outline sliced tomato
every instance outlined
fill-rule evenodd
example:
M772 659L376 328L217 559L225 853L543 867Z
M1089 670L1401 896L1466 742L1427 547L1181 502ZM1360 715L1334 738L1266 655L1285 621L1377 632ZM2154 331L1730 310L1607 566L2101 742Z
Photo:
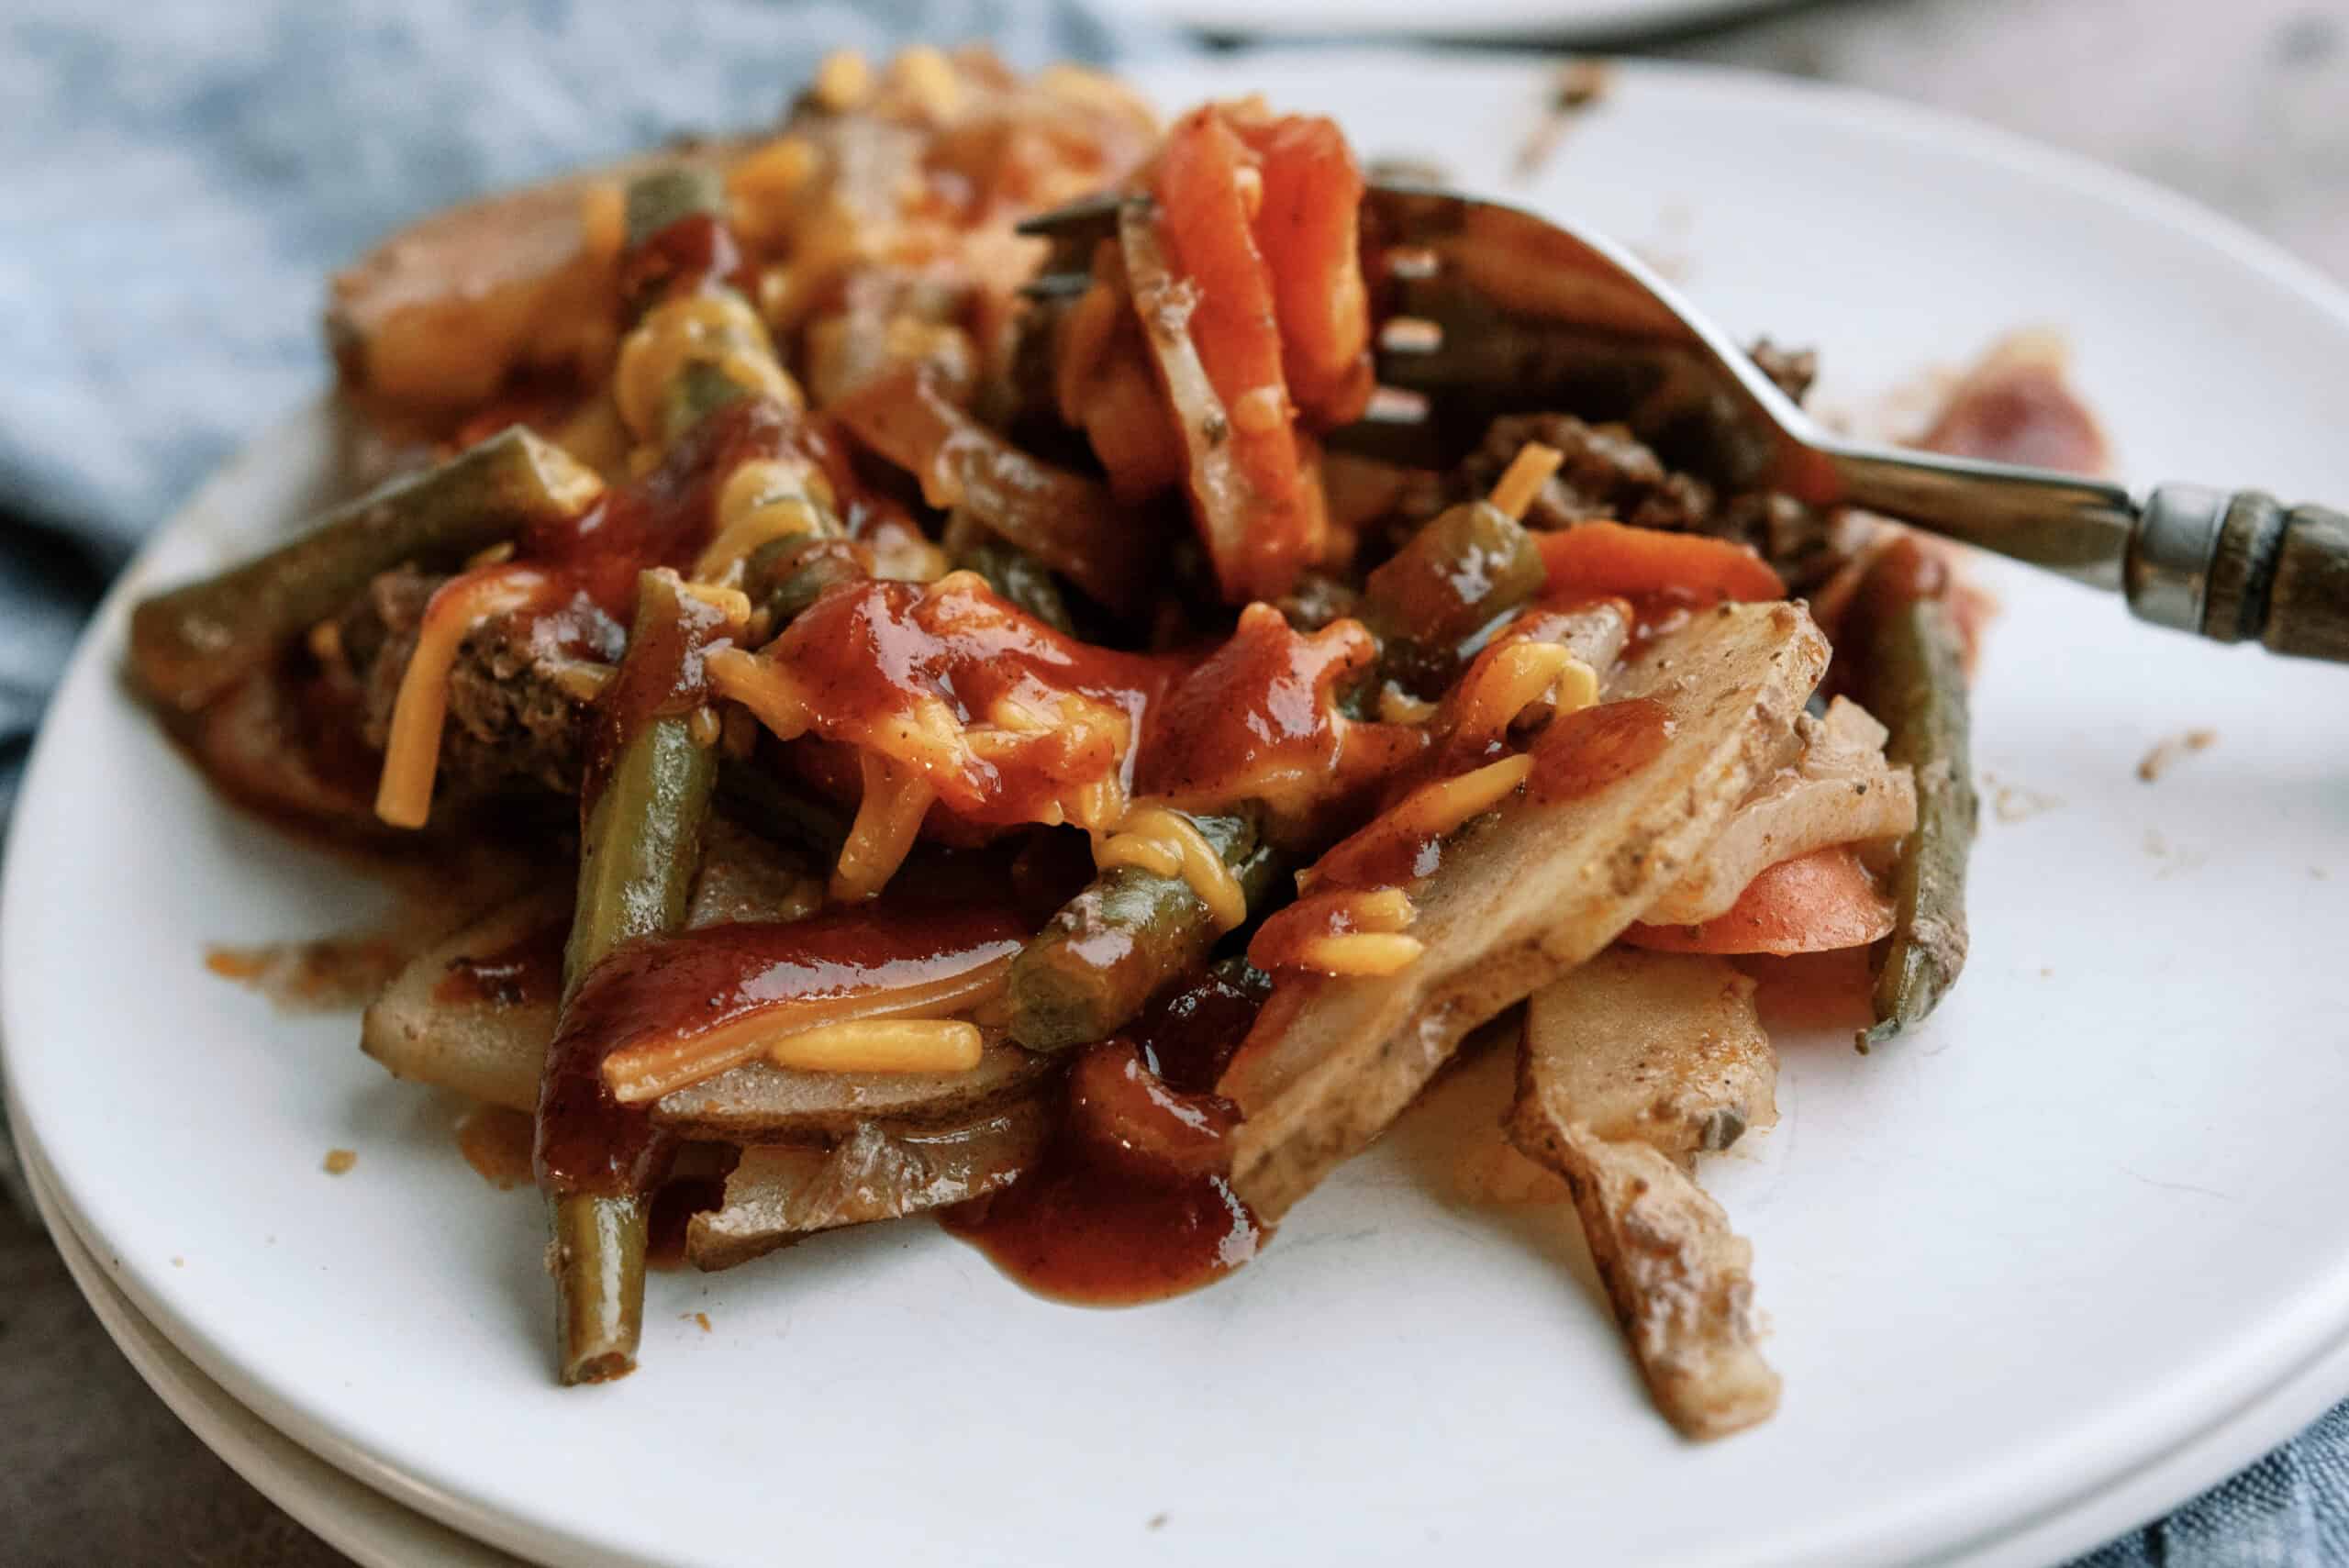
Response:
M1629 945L1662 951L1731 954L1754 953L1787 954L1830 951L1869 944L1890 933L1896 920L1893 902L1877 888L1849 846L1833 846L1769 866L1754 878L1730 910L1701 925L1633 926L1620 939Z
M1550 591L1634 597L1674 591L1696 595L1699 600L1767 600L1786 597L1786 586L1776 572L1749 546L1700 535L1666 532L1595 519L1539 537L1538 542L1548 573Z
M1173 130L1157 167L1155 185L1163 235L1176 272L1197 291L1188 328L1202 367L1221 407L1219 428L1203 432L1209 444L1227 444L1249 491L1245 528L1235 530L1205 517L1201 527L1226 598L1273 598L1287 589L1297 571L1319 552L1308 516L1297 498L1302 481L1270 270L1257 244L1247 188L1261 178L1255 158L1218 109L1207 106L1184 117Z
M1254 223L1257 240L1271 270L1284 368L1291 396L1310 426L1325 430L1359 417L1373 390L1368 294L1360 261L1359 212L1365 187L1362 172L1337 125L1319 117L1290 117L1238 125L1238 132L1261 160L1262 200Z

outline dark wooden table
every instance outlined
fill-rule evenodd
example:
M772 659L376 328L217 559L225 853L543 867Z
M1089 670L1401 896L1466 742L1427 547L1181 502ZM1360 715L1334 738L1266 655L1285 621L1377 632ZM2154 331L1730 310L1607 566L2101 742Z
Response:
M2349 4L2247 0L1828 0L1767 17L1679 35L1649 50L1854 83L1971 115L2139 172L2241 218L2339 277L2349 279ZM29 1213L0 1203L0 1560L14 1568L164 1564L228 1568L328 1568L345 1562L249 1487L177 1422L112 1346Z

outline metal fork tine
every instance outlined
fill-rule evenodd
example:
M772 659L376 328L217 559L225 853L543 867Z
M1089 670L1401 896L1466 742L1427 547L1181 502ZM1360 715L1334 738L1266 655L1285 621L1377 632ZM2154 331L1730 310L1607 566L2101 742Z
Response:
M1108 192L1083 198L1052 210L1030 217L1017 226L1016 232L1023 236L1060 240L1081 237L1085 230L1096 229L1106 235L1113 228L1126 196L1120 193Z

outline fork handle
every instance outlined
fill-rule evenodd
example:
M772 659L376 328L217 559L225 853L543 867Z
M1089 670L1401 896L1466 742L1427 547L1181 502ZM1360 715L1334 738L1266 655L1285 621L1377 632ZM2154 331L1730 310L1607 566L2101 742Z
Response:
M2349 662L2349 515L2311 505L2287 507L2265 493L2167 484L2154 488L2141 506L2121 488L2104 481L1907 450L1888 450L1820 440L1801 457L1795 488L1810 495L1880 512L1931 531L2122 593L2132 613L2142 619L2222 642L2255 640L2277 653Z
M2168 484L2153 490L2133 529L2123 568L2123 587L2132 612L2148 620L2225 642L2255 640L2277 653L2349 662L2349 515L2309 504L2288 507L2263 492L2226 491Z

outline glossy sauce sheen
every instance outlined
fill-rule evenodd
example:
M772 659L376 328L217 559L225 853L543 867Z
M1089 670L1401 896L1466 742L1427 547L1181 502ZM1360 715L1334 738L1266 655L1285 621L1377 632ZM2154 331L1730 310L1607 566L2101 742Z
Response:
M1152 716L1137 770L1137 794L1208 808L1255 796L1293 814L1313 806L1354 806L1397 769L1418 756L1427 741L1421 727L1349 720L1337 711L1336 689L1368 670L1377 655L1371 635L1360 622L1343 617L1313 633L1297 632L1275 608L1259 603L1243 610L1234 633L1170 690Z
M659 465L640 479L617 488L576 520L529 529L519 541L518 560L545 569L604 612L624 622L632 614L638 571L651 565L688 566L711 536L718 487L741 462L801 450L812 439L800 417L769 399L745 396L718 409L670 446Z
M943 979L1011 956L1025 937L1024 929L1008 914L994 909L914 909L885 904L832 910L800 921L728 924L626 943L589 973L566 1007L542 1077L537 1162L541 1181L555 1190L604 1193L642 1190L658 1178L662 1151L645 1106L624 1106L613 1099L601 1077L605 1058L622 1048L698 1032L785 1003L841 997Z
M1124 714L1130 736L1140 728L1144 711L1179 670L1174 662L1094 647L1028 617L974 580L932 587L899 582L863 583L834 588L801 615L765 653L792 674L813 711L817 733L834 740L863 744L916 717L930 702L942 699L961 724L983 722L997 699L1016 693L1076 695ZM973 756L963 768L930 772L928 778L947 807L975 821L1007 824L1031 820L1072 784L1123 773L1125 762L1111 736L1077 736L1056 726L990 757Z
M1207 1091L1252 1022L1260 998L1253 991L1211 974L1161 994L1125 1038L1084 1048L1071 1066L1064 1117L1042 1163L1003 1193L948 1212L941 1221L949 1231L980 1248L1002 1271L1038 1294L1080 1305L1127 1306L1168 1297L1211 1283L1251 1260L1268 1234L1225 1180L1223 1141L1238 1118L1231 1105Z
M1591 706L1557 718L1545 729L1533 749L1534 765L1527 785L1531 799L1544 803L1573 799L1597 792L1639 771L1660 752L1675 732L1675 723L1668 709L1651 698L1639 697Z

